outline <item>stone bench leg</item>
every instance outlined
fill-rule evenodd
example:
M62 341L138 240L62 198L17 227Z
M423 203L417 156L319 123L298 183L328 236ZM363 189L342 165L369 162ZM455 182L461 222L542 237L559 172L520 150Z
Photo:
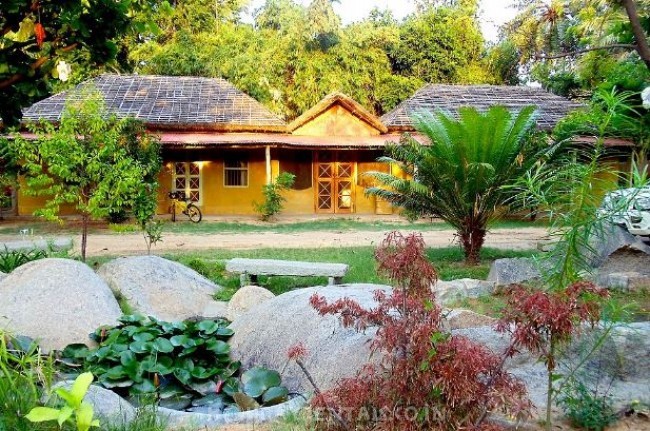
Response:
M343 284L342 283L342 277L329 277L328 280L328 286L337 285Z

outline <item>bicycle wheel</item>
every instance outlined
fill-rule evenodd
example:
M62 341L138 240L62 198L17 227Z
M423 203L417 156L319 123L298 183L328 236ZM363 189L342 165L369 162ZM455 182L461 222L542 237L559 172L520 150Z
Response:
M188 204L186 211L186 213L191 221L195 223L199 223L202 219L202 214L199 208L193 204Z

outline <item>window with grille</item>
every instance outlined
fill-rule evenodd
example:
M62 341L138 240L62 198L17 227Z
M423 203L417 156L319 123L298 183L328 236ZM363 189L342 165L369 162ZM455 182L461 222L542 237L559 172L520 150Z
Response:
M237 160L224 160L224 186L229 187L248 187L249 179L249 167L247 161Z
M200 164L196 162L176 162L174 165L172 184L172 191L177 192L181 192L185 194L186 198L190 199L193 203L201 204L202 200L201 185L201 173Z

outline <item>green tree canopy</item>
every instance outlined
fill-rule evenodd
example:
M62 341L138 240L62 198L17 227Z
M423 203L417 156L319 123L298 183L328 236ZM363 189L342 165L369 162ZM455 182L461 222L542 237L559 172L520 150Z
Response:
M130 60L137 72L174 75L194 75L210 77L223 77L288 119L295 118L327 94L337 90L346 93L378 114L386 113L427 82L472 83L501 83L511 78L512 69L497 63L492 67L486 54L478 23L475 0L465 0L443 5L433 5L401 22L394 19L390 13L375 10L364 21L342 26L330 0L314 0L306 7L293 0L267 0L254 14L254 25L249 25L236 20L221 20L217 26L200 19L201 25L182 25L160 37L132 40L130 48ZM191 0L200 9L207 8L198 0ZM180 18L165 18L174 23ZM179 5L173 15L182 11Z
M82 260L86 258L87 231L89 219L104 217L117 210L141 204L145 207L135 209L137 214L150 211L151 201L155 202L156 176L160 167L159 145L154 138L142 132L142 128L129 119L119 119L107 113L100 95L83 92L81 99L67 106L58 125L47 122L29 125L29 129L36 134L36 139L28 140L17 134L9 144L24 173L25 193L47 198L46 205L36 213L50 219L57 219L62 205L71 205L82 217Z
M66 65L81 57L87 68L104 64L115 59L118 53L117 40L131 29L155 31L155 26L148 18L153 9L164 9L167 3L153 0L37 0L30 1L17 0L3 0L0 10L0 99L0 115L6 124L15 123L20 117L22 108L49 94L52 79L66 78L69 73ZM131 18L137 12L138 19Z

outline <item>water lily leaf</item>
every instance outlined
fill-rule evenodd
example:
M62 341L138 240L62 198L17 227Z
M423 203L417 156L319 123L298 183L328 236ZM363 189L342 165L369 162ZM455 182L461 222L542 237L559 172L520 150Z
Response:
M158 406L162 407L175 410L183 410L191 405L191 400L192 396L188 394L184 395L171 397L163 400L161 399Z
M107 378L113 380L120 380L128 376L124 366L120 365L121 366L116 366L109 369L102 375L106 377Z
M214 381L208 380L209 381L197 382L192 382L189 386L191 389L202 395L216 395L217 389L217 385ZM195 405L197 404L192 404Z
M63 358L76 359L84 359L89 354L90 350L85 344L78 343L76 344L71 344L67 346L61 351L61 355Z
M219 326L217 322L209 320L205 320L200 322L197 324L197 329L208 335L211 335L215 333L219 328Z
M175 367L177 368L186 370L191 372L194 368L194 362L189 358L185 358L181 359L177 359L175 363Z
M185 385L189 385L192 377L189 371L188 371L184 369L176 369L173 374L178 380L180 382Z
M142 341L144 342L154 340L154 335L149 332L141 332L133 335L133 337L132 337L134 341Z
M137 354L141 354L150 352L152 343L148 342L140 341L135 341L129 345L129 349L133 352Z
M241 380L244 385L243 392L249 396L256 398L260 397L265 391L272 387L280 386L281 382L281 378L278 372L259 367L255 367L242 374Z
M169 340L174 347L184 346L188 341L189 340L191 340L188 336L183 334L184 335L178 335L172 336ZM188 346L186 347L190 347L192 346Z
M196 399L192 401L192 406L197 407L213 407L216 409L223 409L226 404L226 396L219 394L210 394L200 398Z
M120 362L124 367L131 368L135 368L137 365L137 359L135 353L130 350L126 350L120 353Z
M155 364L151 369L151 372L157 373L161 375L166 375L170 374L174 371L172 358L165 356L159 356Z
M181 395L185 393L185 390L177 385L173 384L169 384L159 389L159 395L160 399L166 399L172 397L176 397Z
M219 340L215 339L211 339L206 342L205 349L209 350L218 355L227 355L230 351L230 346L226 342Z
M170 333L178 331L179 332L185 332L187 329L187 325L183 322L161 322L160 326L162 330L166 332L166 333Z
M262 396L262 400L263 404L268 406L278 404L282 402L286 401L288 394L288 389L282 386L277 386L268 389Z
M191 372L192 377L203 380L208 378L215 374L215 372L210 370L203 367L195 367Z
M134 384L132 388L136 393L152 393L156 392L156 388L154 384L149 380L144 380L140 383Z
M174 346L172 344L169 339L163 338L157 338L153 343L153 347L156 351L164 353L169 353L173 351L174 350Z
M237 379L233 378L229 378L223 386L222 391L224 393L232 397L235 393L240 392L239 383Z

